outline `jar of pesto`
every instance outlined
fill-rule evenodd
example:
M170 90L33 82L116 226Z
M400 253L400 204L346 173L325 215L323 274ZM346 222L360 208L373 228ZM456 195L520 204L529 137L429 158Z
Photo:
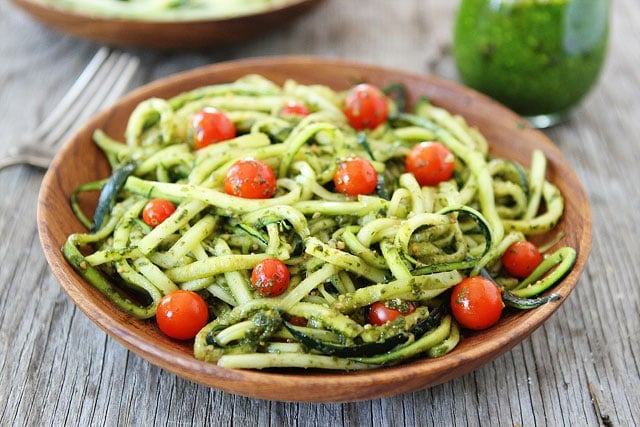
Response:
M527 118L533 126L543 128L562 122L571 110L590 90L598 78L606 53L608 36L609 0L461 0L456 19L454 34L454 56L461 79L467 85L494 98Z

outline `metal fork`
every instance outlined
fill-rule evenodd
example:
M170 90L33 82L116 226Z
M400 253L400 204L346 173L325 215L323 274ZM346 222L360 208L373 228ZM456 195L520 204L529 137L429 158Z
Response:
M0 170L13 165L25 164L44 169L48 167L57 150L57 146L66 140L77 127L81 123L96 112L109 105L124 93L135 74L139 64L139 59L126 53L113 50L107 47L101 47L68 91L56 106L34 131L27 135L23 143L5 157L0 159Z

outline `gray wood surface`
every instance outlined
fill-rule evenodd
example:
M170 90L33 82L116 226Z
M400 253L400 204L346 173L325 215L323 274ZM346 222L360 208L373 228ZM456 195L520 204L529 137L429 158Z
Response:
M613 2L610 54L598 86L575 113L571 121L547 132L568 158L589 193L594 224L593 247L587 269L571 298L539 330L511 351L474 372L428 390L377 400L343 404L306 404L270 402L232 395L191 383L159 369L127 350L96 327L72 304L49 271L36 232L36 204L42 172L22 166L0 172L0 425L374 425L458 425L481 426L636 425L640 424L640 244L638 238L638 214L640 210L640 53L640 1L618 0ZM434 0L329 0L310 15L257 41L204 53L191 52L165 53L132 49L143 61L135 85L198 66L234 58L280 54L307 54L356 60L458 79L450 53L452 19L457 2ZM97 45L55 32L36 22L5 0L0 3L0 155L19 143L23 134L42 120L96 51Z

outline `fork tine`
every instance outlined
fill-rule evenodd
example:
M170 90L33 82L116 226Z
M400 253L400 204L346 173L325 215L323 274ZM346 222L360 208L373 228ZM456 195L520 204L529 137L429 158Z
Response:
M137 57L126 55L126 62L124 63L124 67L118 78L113 85L112 90L108 92L103 103L102 108L107 107L117 100L127 89L138 68L140 61Z
M128 54L115 52L106 47L101 47L74 83L60 101L34 131L26 137L30 139L24 143L12 154L0 159L0 170L13 165L28 164L46 169L55 153L54 146L65 141L71 132L75 130L75 124L108 105L125 92L139 65L139 59Z
M130 81L138 66L140 60L125 53L113 52L104 61L82 93L67 109L66 113L50 131L42 142L47 145L54 145L65 141L67 136L75 129L74 124L81 122L122 94Z
M111 49L103 46L97 52L74 83L55 107L32 133L27 137L34 140L38 139L48 132L65 115L68 109L84 91L104 62L109 55Z

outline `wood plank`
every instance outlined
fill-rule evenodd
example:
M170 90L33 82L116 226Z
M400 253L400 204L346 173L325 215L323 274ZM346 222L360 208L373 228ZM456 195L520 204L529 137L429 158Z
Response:
M50 274L40 248L35 227L35 208L41 173L23 167L0 172L0 362L0 425L202 425L219 423L227 425L524 425L640 425L640 344L637 332L640 328L639 245L635 232L639 208L640 104L638 98L640 55L631 47L640 45L640 4L635 0L613 1L611 50L600 84L576 112L570 122L547 132L573 164L590 197L594 224L594 243L589 264L578 288L558 312L539 330L510 352L474 372L431 389L383 399L345 404L304 404L262 401L229 394L190 383L151 365L109 338L74 307ZM330 57L341 57L456 78L455 67L450 56L450 28L455 2L366 0L331 0L293 26L244 45L207 52L162 53L133 49L144 60L140 80L147 81L207 63L246 56L307 53ZM96 45L56 33L34 22L7 2L0 2L0 153L4 152L60 97L94 52Z

